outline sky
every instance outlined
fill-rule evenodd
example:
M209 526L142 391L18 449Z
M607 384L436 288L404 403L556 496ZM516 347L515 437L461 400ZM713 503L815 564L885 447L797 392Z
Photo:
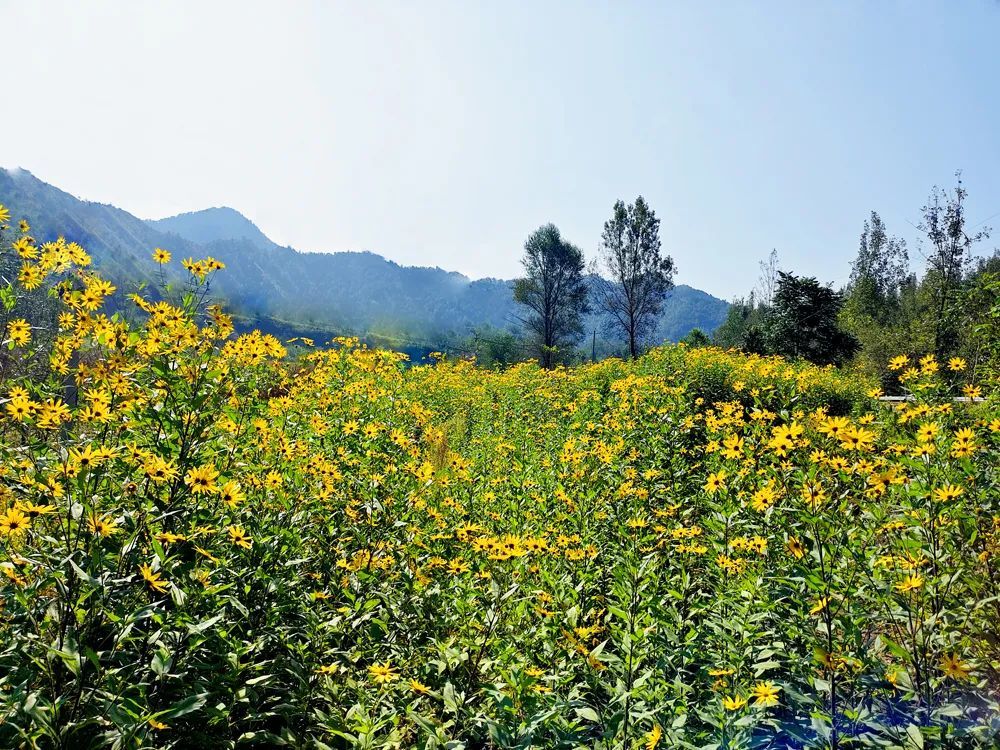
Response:
M5 64L3 113L0 117L0 167L20 167L81 198L117 205L145 219L226 204L242 212L275 241L309 251L371 250L403 264L438 266L474 277L516 277L526 236L549 221L592 259L615 200L644 196L661 219L661 239L677 266L676 280L730 299L753 288L761 259L776 248L782 268L838 284L845 282L865 218L877 209L892 233L908 239L917 266L916 227L931 186L952 187L956 170L963 170L970 224L1000 225L1000 3L995 0L691 2L435 2L251 2L65 2L0 0Z

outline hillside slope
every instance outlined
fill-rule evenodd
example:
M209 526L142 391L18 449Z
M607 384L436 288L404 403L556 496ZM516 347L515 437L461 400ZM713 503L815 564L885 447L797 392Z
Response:
M22 170L0 170L0 201L31 222L33 235L44 242L61 234L87 248L104 274L124 287L155 278L158 269L149 258L153 247L165 247L177 258L211 255L227 263L227 270L217 278L215 289L235 312L250 319L272 317L291 324L357 334L376 334L390 339L432 341L463 335L477 326L510 327L517 321L510 281L493 279L471 280L460 274L436 268L402 266L370 252L305 253L275 244L251 221L230 207L212 208L157 220L142 220L117 207L80 200ZM681 284L671 293L653 340L677 340L695 327L711 331L723 320L728 304L702 291ZM592 315L587 324L600 330L602 320Z

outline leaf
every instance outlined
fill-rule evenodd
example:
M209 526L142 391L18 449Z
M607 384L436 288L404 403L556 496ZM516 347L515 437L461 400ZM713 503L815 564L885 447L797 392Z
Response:
M161 649L152 657L150 668L156 675L162 678L168 674L170 663L170 658L168 653Z
M913 724L907 725L906 732L907 736L912 746L918 750L922 750L924 746L924 737L919 727Z
M224 618L224 614L219 614L197 624L188 626L188 633L192 635L198 634L202 634Z
M175 704L170 708L158 714L155 718L176 718L196 711L202 708L206 704L209 693L199 693L187 697Z

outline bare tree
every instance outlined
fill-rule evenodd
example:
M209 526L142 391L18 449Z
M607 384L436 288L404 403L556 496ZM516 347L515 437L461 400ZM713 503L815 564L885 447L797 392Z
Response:
M759 262L760 276L756 293L756 297L760 304L766 307L770 307L773 302L779 278L780 268L777 250L773 248L767 259Z

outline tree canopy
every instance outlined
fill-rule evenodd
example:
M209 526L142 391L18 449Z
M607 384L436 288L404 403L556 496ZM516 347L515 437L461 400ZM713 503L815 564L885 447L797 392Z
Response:
M598 286L598 304L610 315L610 325L627 341L630 357L636 357L643 339L650 330L662 309L663 303L671 287L675 268L672 258L662 253L659 231L660 220L640 195L633 204L627 206L621 199L614 204L612 218L605 222L601 240L599 269L602 281Z

